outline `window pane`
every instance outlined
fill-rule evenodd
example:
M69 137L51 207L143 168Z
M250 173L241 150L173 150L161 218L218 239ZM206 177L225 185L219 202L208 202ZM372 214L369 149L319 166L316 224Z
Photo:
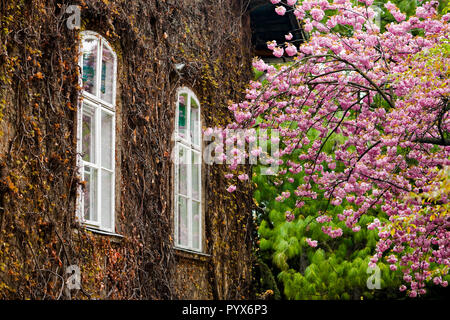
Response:
M112 180L113 174L107 171L103 170L102 169L101 176L101 218L102 216L101 223L103 228L111 229L112 225L112 214L113 216L112 208L113 208L112 204L113 186Z
M101 119L101 160L102 166L108 169L112 169L113 151L112 141L113 137L113 117L109 114L105 112L102 112Z
M82 116L82 142L81 140L82 148L82 154L83 160L88 162L95 163L95 121L94 110L90 108L83 104L82 111L83 109Z
M188 95L185 93L179 95L178 106L179 113L178 116L178 132L180 137L185 138L186 138L187 122L187 107Z
M187 199L180 196L178 196L178 244L186 246L188 245L188 222L187 203Z
M195 152L191 151L192 155L191 159L192 179L192 195L193 199L200 200L200 155Z
M192 234L193 238L192 241L193 248L198 249L200 249L200 231L201 233L200 222L201 218L200 203L196 201L192 201Z
M101 99L109 103L113 103L114 79L114 57L112 52L103 44L102 55L102 61L101 80L101 84L100 89Z
M190 127L191 141L196 145L200 145L199 128L200 123L199 116L199 107L195 100L196 99L191 98L190 121Z
M96 193L97 187L97 170L85 165L84 170L84 176L83 180L85 181L85 185L83 197L83 207L84 219L92 221L98 221L97 214L97 205L96 207L97 201Z
M187 150L181 146L179 146L179 155L178 162L179 160L178 171L178 181L179 187L178 192L183 195L187 196L187 171L188 167L187 160Z
M97 87L96 80L97 57L98 39L87 39L83 41L83 56L82 63L83 61L82 71L82 75L83 89L88 92L95 95Z

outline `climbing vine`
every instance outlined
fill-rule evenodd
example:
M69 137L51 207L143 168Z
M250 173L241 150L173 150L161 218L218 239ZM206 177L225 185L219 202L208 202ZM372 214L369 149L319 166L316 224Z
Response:
M63 299L71 298L84 299L104 298L113 299L164 299L190 296L239 299L251 296L252 204L250 186L242 186L241 192L231 195L225 192L224 167L218 165L205 167L206 231L206 251L211 257L200 260L181 258L173 248L172 229L173 219L171 141L175 115L174 105L176 89L181 86L190 86L201 100L205 127L224 126L231 118L226 107L228 100L239 100L250 77L249 24L242 1L105 1L9 1L1 0L0 5L0 178L0 298ZM87 231L75 218L77 190L84 183L77 177L76 158L76 117L80 94L78 60L79 30L70 30L66 24L68 17L66 10L69 5L80 5L83 30L92 30L104 36L118 54L117 138L116 153L118 168L115 191L119 196L116 212L117 233L124 237L104 236ZM69 265L79 265L81 273L81 290L69 294L64 290L65 270ZM191 270L181 278L175 270ZM180 72L174 68L177 62L186 66Z

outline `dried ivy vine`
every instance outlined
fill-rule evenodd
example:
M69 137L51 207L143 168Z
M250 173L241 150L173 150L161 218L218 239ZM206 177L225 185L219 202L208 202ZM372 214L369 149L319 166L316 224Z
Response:
M222 126L231 119L226 106L229 99L239 100L245 85L250 78L249 26L243 17L245 5L242 1L48 1L0 0L0 7L0 229L0 298L63 299L68 297L63 291L66 267L75 263L81 267L82 289L71 298L152 299L184 298L198 275L180 280L174 272L182 262L175 254L172 243L172 202L171 189L172 164L171 156L175 90L182 85L190 86L201 99L205 127ZM118 230L125 238L117 240L87 232L75 219L76 190L81 183L76 174L76 116L79 94L77 61L79 40L78 31L66 28L66 7L74 4L81 5L83 29L99 32L112 44L119 56L118 151L120 205L117 210ZM242 192L231 195L224 193L223 166L206 167L206 195L208 211L206 226L209 252L212 256L208 263L200 263L199 272L207 272L209 291L203 294L212 298L240 299L251 296L252 233L253 229L251 187L241 188ZM185 63L182 75L174 70L174 63Z

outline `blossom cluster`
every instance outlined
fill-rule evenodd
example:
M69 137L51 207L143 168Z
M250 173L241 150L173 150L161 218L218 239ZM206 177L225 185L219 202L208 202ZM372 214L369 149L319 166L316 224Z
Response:
M448 284L441 278L448 273L450 254L449 214L441 214L442 209L448 202L448 195L439 197L440 209L436 211L428 208L426 203L410 194L424 194L447 188L437 178L450 164L449 70L450 60L444 49L450 37L449 15L439 16L436 11L437 1L427 1L417 8L416 15L408 18L390 1L385 6L397 21L388 25L383 33L374 22L375 11L370 7L372 0L360 0L357 6L349 0L306 0L289 2L296 17L302 21L305 30L311 34L309 41L300 45L269 43L268 47L278 58L285 53L294 57L293 64L276 67L256 58L252 64L257 70L266 72L266 83L252 82L244 102L231 105L236 121L231 128L276 128L279 132L280 149L277 153L277 163L286 167L277 176L286 183L293 183L291 175L302 174L304 182L292 193L285 192L277 197L278 202L294 197L301 210L303 201L317 198L317 190L321 190L329 200L329 206L348 205L342 214L333 217L330 210L317 218L324 232L333 238L342 236L343 230L325 224L335 221L344 221L347 228L357 232L363 227L378 230L379 240L376 253L371 262L372 266L387 254L391 270L401 269L405 274L409 295L413 297L424 294L426 280L444 286ZM359 222L361 217L370 213L375 207L388 215L390 223L383 225L377 220L367 226L361 226ZM276 7L276 12L282 15L286 13L286 5ZM335 26L341 26L348 34L339 33ZM334 10L335 14L326 17L325 10ZM311 142L307 136L312 133L317 137ZM327 145L332 145L332 152L325 151ZM438 58L430 58L429 52L433 52ZM271 0L276 6L281 1Z

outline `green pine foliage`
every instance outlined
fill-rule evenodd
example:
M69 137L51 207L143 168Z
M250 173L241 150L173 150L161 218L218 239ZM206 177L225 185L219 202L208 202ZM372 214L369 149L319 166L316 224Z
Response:
M253 181L257 186L254 195L255 200L260 209L257 216L259 240L259 255L261 260L270 267L284 298L289 299L350 299L393 298L400 296L398 290L401 280L402 273L390 271L388 264L379 263L381 280L381 290L368 290L367 281L372 274L367 272L370 257L375 253L375 247L377 240L377 230L367 230L366 225L376 217L382 221L387 218L380 213L379 208L374 207L372 216L365 216L361 218L361 230L356 233L346 227L343 221L321 224L315 220L319 211L332 210L334 216L351 206L344 200L340 206L327 206L329 200L321 195L316 199L310 199L301 209L295 206L295 196L283 202L279 202L274 199L282 192L288 191L293 194L298 185L303 183L303 173L294 175L288 172L286 178L290 177L294 178L294 183L287 182L277 185L280 180L274 176L259 175L261 167L256 167L253 176ZM342 237L334 239L323 233L321 229L323 225L343 228L344 232ZM318 246L314 249L305 242L306 237L318 241ZM291 222L286 221L286 210L294 213L296 219ZM325 149L331 153L334 140L342 138L337 136L329 141ZM311 133L308 138L313 142L315 134ZM294 154L291 159L297 159L298 154Z

